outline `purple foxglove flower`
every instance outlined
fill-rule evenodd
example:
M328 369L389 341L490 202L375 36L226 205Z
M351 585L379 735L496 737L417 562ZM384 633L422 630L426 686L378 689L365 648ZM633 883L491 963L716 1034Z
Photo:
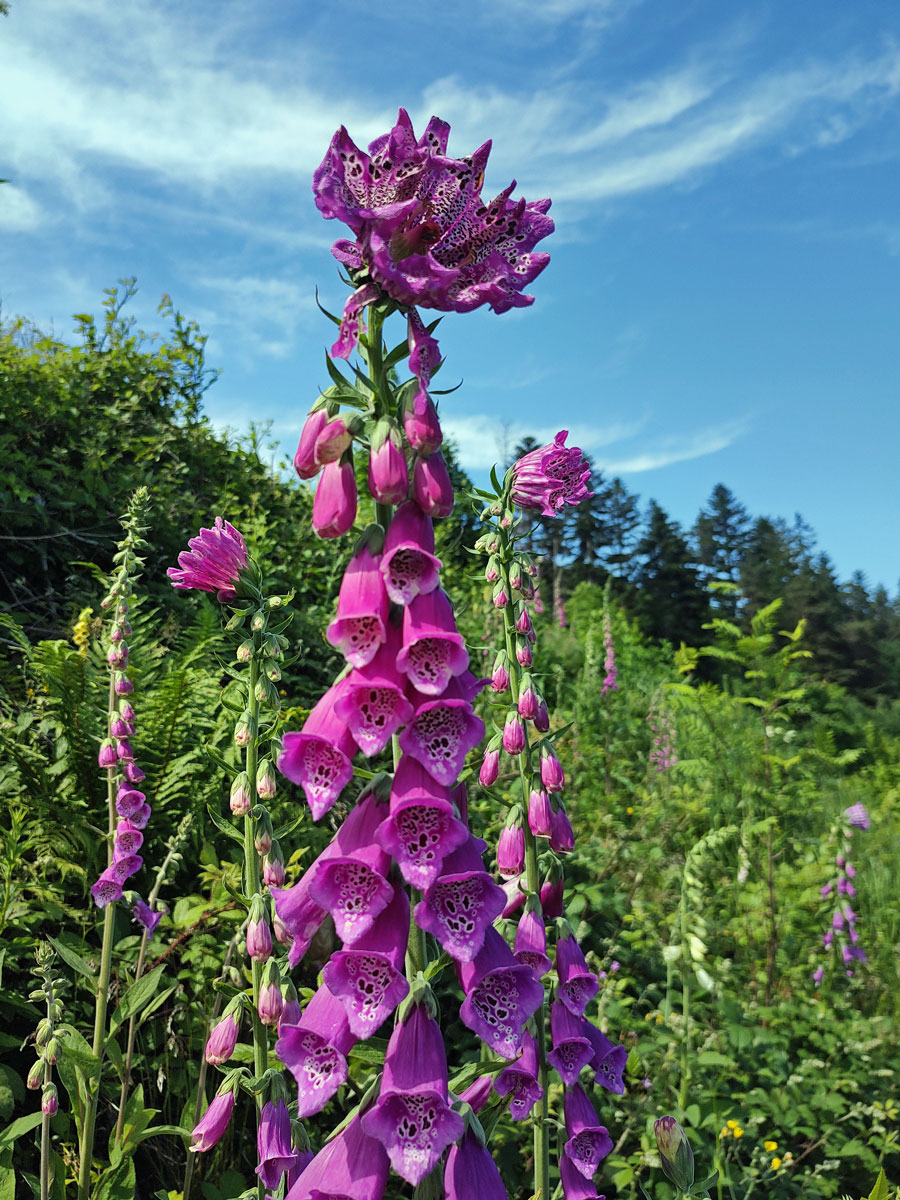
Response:
M396 860L404 878L411 886L424 890L430 887L441 872L445 858L470 837L464 823L456 817L448 790L437 783L418 761L403 754L394 777L389 814L375 834L381 847Z
M319 863L309 885L310 898L332 916L337 934L345 943L352 944L370 929L374 919L386 907L393 895L393 889L387 879L390 868L390 858L376 843L354 848L347 854L333 857Z
M353 667L362 668L371 662L386 636L388 609L388 600L379 566L379 558L371 550L367 541L347 566L340 588L336 616L327 629L326 636L331 645L338 649Z
M463 1119L449 1107L447 1061L443 1038L437 1022L430 1016L427 1003L413 1002L395 1027L387 1047L379 1099L362 1117L362 1129L370 1136L377 1138L385 1148L395 1172L415 1187L436 1166L447 1146L460 1138L463 1132Z
M562 767L551 746L547 742L542 742L541 747L540 773L543 785L547 791L552 793L562 791L565 785L565 777Z
M497 851L497 867L499 874L506 878L516 877L522 873L525 863L525 839L520 810L514 808L500 835Z
M517 633L526 636L534 632L533 629L527 607L521 602L518 607L518 612L515 627Z
M317 466L322 467L340 460L352 444L352 434L344 417L339 415L326 423L316 437L314 455Z
M429 701L419 706L413 718L400 735L399 742L401 750L419 761L438 783L448 787L454 784L462 768L466 756L483 738L485 729L483 721L473 713L471 704L462 699L445 698Z
M840 878L837 883L837 889L838 893L851 897L856 896L856 890L853 884L846 878Z
M823 981L824 975L824 966L819 966L813 973L812 977L813 979L815 988L818 989Z
M353 670L343 682L343 687L334 705L335 716L346 724L365 757L372 757L382 751L400 727L406 724L412 716L414 710L404 694L405 679L396 668L398 633L390 626L387 639L367 666Z
M102 769L116 768L118 760L114 743L111 739L104 739L101 744L98 756L98 764Z
M124 702L119 709L119 717L124 721L133 726L136 721L136 716L135 711L129 702Z
M521 1057L498 1074L494 1088L501 1097L509 1097L509 1112L514 1122L525 1119L543 1095L543 1090L537 1080L538 1068L537 1043L535 1037L526 1030L523 1036L523 1047Z
M192 1131L190 1150L194 1152L207 1152L220 1140L229 1124L235 1104L235 1093L230 1087L223 1093L217 1093L199 1122Z
M557 993L560 1001L576 1016L582 1016L588 1003L599 992L599 984L596 977L587 966L584 955L573 934L569 932L558 938L556 946L556 969L559 981Z
M484 574L485 581L489 583L496 583L500 578L501 573L500 568L500 561L496 555L490 555Z
M442 444L443 437L435 407L430 397L424 396L423 402L417 408L411 401L405 404L403 414L404 431L411 446L421 455L428 455L437 451Z
M552 850L558 854L570 854L574 849L574 834L571 824L564 807L560 804L551 810L551 824L550 845Z
M58 1111L58 1095L56 1087L53 1083L49 1083L44 1086L42 1093L41 1110L43 1115L54 1116Z
M114 690L118 696L128 695L133 693L134 687L133 682L126 676L118 672L114 676Z
M416 690L424 695L437 696L443 694L451 679L462 674L468 666L469 656L463 639L457 630L451 604L445 592L438 587L428 593L416 597L404 608L402 646L396 657L396 668L406 675Z
M529 827L533 835L537 837L547 838L551 837L552 819L552 811L548 793L541 787L532 786L529 798L528 811L528 819Z
M376 285L404 307L420 305L445 311L468 311L488 303L496 313L531 304L534 298L521 292L545 268L550 256L534 251L535 244L552 232L553 222L546 214L551 201L511 201L512 184L487 204L479 194L491 143L486 143L463 161L446 158L448 126L434 117L422 138L417 141L407 114L401 109L394 129L371 144L368 155L356 147L343 127L335 134L325 158L314 174L315 201L325 217L342 219L356 235L356 243L340 240L331 250L342 264L367 271ZM424 342L427 332L410 324L410 344L422 395L437 351ZM350 353L358 331L357 308L349 300L335 352ZM420 359L428 347L427 372Z
M444 859L443 872L437 880L429 886L415 910L416 923L425 931L431 933L451 957L458 962L472 962L482 949L486 935L504 907L505 894L486 872L482 858L485 842L468 835L466 842Z
M189 550L178 554L178 568L168 568L167 574L175 588L201 590L216 593L220 603L235 599L235 587L241 571L248 565L248 555L243 537L231 524L216 516L213 529L202 528L197 536L188 541Z
M573 1161L564 1153L559 1160L560 1178L563 1191L563 1200L600 1200L599 1195L592 1181L585 1178L578 1169Z
M340 1001L323 984L308 1003L299 1024L291 1026L282 1023L276 1047L277 1056L292 1073L298 1085L298 1116L302 1119L321 1110L347 1078L346 1055L357 1039L350 1029L346 1013Z
M257 1138L259 1163L255 1171L266 1187L273 1190L278 1187L285 1172L289 1170L297 1154L292 1148L291 1127L288 1111L283 1099L279 1099L276 1103L269 1101L263 1106L258 1127Z
M278 1025L283 1009L283 1000L280 975L274 960L270 958L266 964L257 1002L257 1012L261 1023L269 1028Z
M517 661L522 667L531 668L533 664L533 657L532 650L527 638L516 636L515 651Z
M537 731L543 733L549 732L550 728L550 724L549 715L546 703L542 696L539 696L537 712L534 718L534 724Z
M438 586L441 562L434 554L434 531L431 519L424 514L414 500L402 503L395 513L385 537L384 549L379 565L389 598L395 603L406 607L417 595L430 593Z
M502 736L503 749L510 755L517 755L524 751L526 740L525 727L516 710L510 710L507 715Z
M369 931L356 940L351 947L332 955L323 972L323 981L332 993L343 1003L352 1034L363 1040L370 1038L410 991L403 971L409 932L409 902L403 887L396 887L391 901L375 919Z
M152 936L163 915L161 911L155 911L139 897L132 906L132 919L146 931L149 940Z
M143 834L127 819L119 819L115 833L114 858L117 860L136 853L143 844Z
M541 887L540 894L540 900L545 919L549 921L562 916L564 895L564 880L560 869L551 868Z
M368 472L369 492L376 502L393 505L397 505L408 499L410 482L406 459L402 451L399 432L388 421L379 423L372 440Z
M526 1022L543 1003L543 988L534 978L530 968L517 963L503 937L493 927L486 929L484 945L471 963L462 963L457 970L466 996L460 1010L460 1020L502 1058L511 1059L521 1054L523 1029Z
M850 806L844 810L844 815L851 826L861 830L867 830L870 825L870 819L867 810L863 804L859 802Z
M492 590L492 603L495 608L499 610L505 609L509 603L509 598L505 583L502 579L497 582Z
M124 779L130 783L139 783L143 781L147 774L132 761L125 761L123 770Z
M109 731L112 738L125 738L131 735L134 731L130 724L119 716L116 716L110 723Z
M595 1083L618 1095L624 1094L623 1076L628 1055L625 1046L613 1044L604 1034L589 1022L582 1020L585 1035L591 1043L592 1053L590 1064L595 1073Z
M493 1076L487 1075L479 1077L462 1092L458 1096L459 1102L469 1104L476 1114L481 1110L487 1102L493 1090Z
M523 719L534 721L538 715L539 705L539 695L528 672L524 672L521 684L518 703L518 713Z
M287 1192L285 1200L382 1200L387 1182L389 1170L388 1157L380 1141L366 1135L362 1129L360 1116L356 1116L338 1136L327 1142Z
M444 1187L446 1200L471 1200L475 1196L481 1200L508 1200L508 1196L495 1162L489 1150L478 1141L471 1129L467 1128L460 1141L451 1147L447 1156L444 1172Z
M483 786L488 787L496 783L499 775L500 749L491 743L485 751L479 774L479 783Z
M126 643L122 642L120 643L111 645L107 653L107 661L110 666L118 669L122 669L127 665L129 653L129 649Z
M510 918L526 904L527 895L524 874L516 878L506 881L502 886L506 899L506 903L500 917L506 919Z
M283 1001L281 1015L278 1021L277 1028L280 1035L282 1025L294 1025L299 1023L302 1017L302 1013L296 989L290 979L284 979L282 983L282 997Z
M447 517L453 512L454 496L453 486L442 453L439 451L426 457L416 455L413 471L413 492L416 502L425 514L435 519Z
M833 888L833 884L831 881L820 887L820 896L823 898L827 897L832 892Z
M514 945L514 956L518 962L526 965L531 969L535 979L540 980L547 974L551 966L550 960L546 953L546 930L536 897L528 899L525 910L519 920Z
M434 444L427 448L408 433L410 444L422 453L430 453L439 448L442 437L435 410L428 394L431 376L440 363L440 355L437 341L428 330L414 307L410 307L407 316L407 341L409 352L408 366L419 384L414 395L406 397L404 401L404 421L408 408L414 416L433 418L433 425L426 426L425 435L430 440L434 440ZM419 434L421 429L413 425L412 433Z
M133 854L123 856L118 858L114 857L113 863L111 868L116 878L123 882L140 870L143 864L143 858L139 855Z
M343 689L343 682L332 686L314 707L299 733L293 732L286 733L282 740L283 749L277 763L278 770L290 780L302 786L314 820L318 820L329 810L354 773L351 760L356 748L352 733L334 712L335 704Z
M856 876L856 870L851 861L846 859L845 869L845 873L848 877L852 879Z
M219 1065L230 1059L234 1052L238 1040L240 1025L240 1009L236 1009L232 1012L228 1012L215 1026L210 1033L205 1046L205 1057L207 1062L214 1065Z
M591 1061L594 1053L592 1042L589 1036L589 1023L582 1018L574 1016L559 1000L555 1000L551 1007L551 1035L553 1047L547 1056L549 1062L557 1071L564 1084L570 1086L577 1082L581 1069Z
M143 802L129 817L130 823L136 828L140 830L144 829L148 823L151 814L150 803Z
M494 692L501 694L508 690L510 681L509 674L509 660L506 650L501 650L497 655L492 669L491 682L491 687Z
M568 431L559 431L553 442L523 455L513 466L513 485L511 495L514 502L520 508L539 512L548 517L555 516L566 504L574 506L594 494L588 488L591 471L579 448L564 446Z
M251 917L246 929L246 950L251 960L262 963L268 960L272 953L272 936L268 921L264 918L255 920Z
M279 842L274 841L270 850L264 857L262 867L262 882L269 887L281 887L285 879L285 869Z
M123 762L134 761L134 752L127 738L121 738L117 740L116 749L116 754L119 760Z
M300 436L298 447L293 460L295 470L301 479L306 480L315 476L320 471L320 465L316 462L315 451L317 438L328 422L327 410L323 408L309 414L307 418Z
M351 528L356 518L357 508L357 491L352 456L349 452L338 462L328 462L322 472L313 502L312 523L314 531L320 538L335 538L343 535Z
M586 1179L591 1179L595 1175L600 1163L612 1150L613 1143L606 1128L599 1125L592 1101L580 1085L576 1084L566 1090L564 1097L564 1111L566 1132L568 1137L564 1150L566 1156Z
M109 904L118 901L122 895L122 881L117 875L113 867L108 867L99 877L90 890L95 903L100 908L104 908Z

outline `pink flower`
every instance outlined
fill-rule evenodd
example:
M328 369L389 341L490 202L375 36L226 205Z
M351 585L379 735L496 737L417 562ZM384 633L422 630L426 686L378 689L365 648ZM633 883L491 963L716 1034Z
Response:
M293 460L294 467L299 477L304 480L314 477L320 471L320 465L316 460L315 453L316 441L320 433L328 422L327 411L323 408L309 414L302 430L297 450Z
M374 530L378 531L378 526L371 526L364 537L362 547L347 566L340 587L336 617L328 626L326 636L330 644L341 651L352 666L360 668L371 662L378 648L385 641L389 603L379 565L378 551L373 549Z
M580 449L564 446L568 431L560 431L551 443L525 454L513 465L514 481L511 494L514 502L521 508L540 512L543 516L554 517L566 504L574 506L593 494L587 486L591 471Z
M248 555L243 537L232 525L216 516L213 529L201 528L199 535L188 541L189 550L181 552L178 557L179 568L168 568L167 573L174 587L181 589L193 589L216 593L219 600L225 602L235 598L235 587L241 571L248 566Z
M357 506L357 490L352 457L349 453L339 461L328 462L322 471L313 504L312 524L315 531L321 538L333 538L341 536L351 528L356 518Z
M453 488L443 455L439 452L426 456L416 456L413 473L413 487L415 499L422 511L432 518L445 518L451 514L454 506L454 493Z
M192 1131L190 1150L194 1152L205 1152L211 1149L221 1138L230 1121L235 1102L235 1092L230 1088L226 1091L216 1095L202 1118Z

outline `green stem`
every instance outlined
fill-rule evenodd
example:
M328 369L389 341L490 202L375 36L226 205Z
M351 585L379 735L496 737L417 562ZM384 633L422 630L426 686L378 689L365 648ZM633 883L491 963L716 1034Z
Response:
M687 934L687 919L685 893L685 885L683 881L680 903L682 978L682 1021L681 1074L679 1092L679 1104L682 1114L686 1109L690 1079L690 1053L691 1049L690 1010L690 961Z
M40 1152L40 1194L41 1200L49 1200L51 1182L51 1157L50 1114L42 1112ZM53 1022L53 1004L55 997L55 991L52 973L48 970L45 975L45 989L48 1021ZM45 1087L52 1082L52 1065L45 1060L43 1082Z
M97 1112L99 1103L102 1066L106 1037L106 1028L112 960L115 903L110 903L105 907L100 969L97 985L97 993L92 1051L99 1064L98 1076L87 1107L80 1145L80 1156L78 1186L78 1200L88 1200L90 1191L90 1179ZM107 865L112 865L116 818L115 802L116 786L116 767L109 767L107 771L108 815ZM116 708L117 699L114 684L114 673L111 672L108 705L108 721Z
M550 1127L549 1112L549 1068L547 1060L546 1015L546 995L540 1009L535 1015L539 1069L539 1081L542 1093L534 1126L534 1200L549 1200ZM529 893L539 895L540 889L537 844L537 839L531 830L527 817L533 769L532 750L527 734L525 747L518 757L524 821L526 887ZM503 609L505 642L509 665L510 687L513 704L518 705L521 677L520 666L515 654L515 633L512 602ZM507 529L500 528L501 562L508 567L512 554L512 544Z
M260 676L260 665L258 656L255 652L250 663L248 708L252 733L246 749L245 767L251 797L255 798L258 760L258 736L259 702L256 696L256 686ZM253 1041L254 1075L259 1080L268 1068L268 1032L258 1016L258 1003L261 986L263 966L260 962L252 959L251 968L253 1003L251 1014ZM255 846L255 821L252 810L244 816L244 849L246 894L251 898L260 891L261 883L258 853ZM261 1117L264 1100L262 1093L256 1095L257 1123ZM260 1178L257 1185L259 1200L264 1200L265 1186Z

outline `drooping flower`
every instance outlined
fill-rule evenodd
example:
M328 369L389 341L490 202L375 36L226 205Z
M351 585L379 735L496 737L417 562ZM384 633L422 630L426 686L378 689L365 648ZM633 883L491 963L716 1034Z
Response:
M301 432L298 447L293 460L293 465L300 479L306 480L315 476L321 468L317 462L315 452L317 438L328 422L327 410L323 407L309 414Z
M323 468L314 499L312 515L312 527L321 538L336 538L348 532L356 518L358 497L351 451L347 452L339 461L328 462Z
M397 508L385 537L384 549L379 565L389 598L395 603L404 606L410 603L417 595L430 593L438 586L441 562L434 554L434 531L432 521L411 499Z
M389 1172L389 1159L381 1143L363 1132L360 1116L355 1116L338 1136L326 1143L286 1193L285 1200L382 1200Z
M543 1003L543 987L534 978L530 967L517 963L504 939L492 926L485 933L484 945L471 963L462 963L458 969L462 985L466 995L460 1010L460 1018L480 1039L503 1058L512 1059L521 1053L524 1024Z
M464 823L456 816L448 788L436 782L431 774L415 759L408 755L402 755L394 776L389 813L375 835L384 850L396 860L404 878L411 886L424 890L431 886L443 869L444 859L470 837Z
M516 805L510 813L500 835L497 850L497 867L499 874L506 878L517 877L525 869L525 838L520 809Z
M403 452L399 431L389 420L381 420L372 435L368 472L369 491L375 502L397 505L408 499L410 484L408 466Z
M340 587L336 618L327 626L326 637L330 644L340 651L353 667L360 668L369 664L386 636L389 603L379 565L379 556L382 537L376 527L369 527L361 542L361 547L346 568Z
M148 939L152 937L154 932L162 917L162 912L153 910L146 902L138 897L132 908L132 918L147 931Z
M488 1148L478 1140L471 1128L467 1128L460 1141L452 1146L447 1156L444 1173L444 1187L446 1200L470 1200L477 1196L481 1200L509 1200L495 1161Z
M407 995L409 986L402 972L409 934L409 904L404 888L396 887L391 901L373 921L370 929L350 946L332 955L323 972L323 981L329 989L344 1005L351 1031L362 1040L368 1039Z
M539 512L548 517L555 516L566 504L574 506L593 494L588 487L591 471L579 448L565 446L568 431L559 431L553 442L524 454L513 466L514 481L511 494L514 501L520 508Z
M564 1153L559 1160L560 1179L563 1192L563 1200L601 1200L592 1180L586 1179L582 1173L578 1170L574 1162Z
M564 1097L564 1115L566 1131L568 1138L564 1148L565 1155L586 1179L590 1179L595 1175L600 1163L612 1150L613 1143L606 1128L599 1125L593 1103L582 1087L577 1083L566 1089Z
M514 955L517 961L530 967L536 980L542 979L550 969L551 963L547 953L546 931L537 896L530 896L526 902L525 910L519 920L514 943Z
M454 490L442 452L438 451L430 455L417 455L414 462L413 473L413 493L417 503L424 513L434 519L447 517L452 513L454 505Z
M393 889L387 878L391 861L375 838L384 808L370 792L357 807L364 809L348 832L346 827L350 818L335 839L336 851L319 857L314 870L310 869L309 897L332 916L338 936L346 943L351 943L368 931L375 917L387 906L393 895Z
M167 573L173 586L179 589L193 589L216 593L222 603L236 598L235 586L241 571L248 565L248 555L243 537L232 525L216 516L213 529L201 528L199 535L188 541L189 550L178 554L179 568L168 568Z
M548 792L535 781L530 792L528 808L528 821L531 832L537 837L547 838L551 837L552 819L552 812Z
M556 854L570 854L574 849L574 832L564 806L560 803L551 808L551 820L550 847Z
M523 1035L523 1045L521 1057L498 1074L494 1088L501 1097L509 1097L509 1112L514 1121L524 1120L543 1095L543 1090L538 1081L538 1059L536 1038L526 1029Z
M190 1151L202 1153L211 1149L221 1138L230 1121L235 1102L235 1094L232 1086L226 1084L221 1085L227 1090L218 1092L208 1107L204 1115L192 1131Z
M582 1018L574 1016L559 1000L555 1000L550 1008L552 1049L547 1056L550 1063L557 1071L564 1084L570 1086L577 1082L581 1069L591 1062L594 1052L589 1033L589 1023Z
M117 902L122 896L122 880L117 874L114 867L110 866L102 872L90 890L95 903L100 908L105 908L108 904Z
M346 1054L357 1040L350 1027L344 1007L324 983L313 996L297 1025L281 1024L276 1049L277 1056L291 1072L298 1085L298 1116L302 1118L315 1114L321 1110L347 1078Z
M279 1098L277 1102L268 1101L262 1108L257 1134L258 1155L259 1161L255 1171L266 1187L273 1190L277 1188L285 1172L289 1170L296 1158L296 1152L292 1149L291 1126L288 1111L283 1099Z
M595 1073L595 1083L618 1095L625 1094L623 1077L628 1055L626 1046L613 1044L603 1033L588 1021L582 1021L584 1032L591 1044L592 1050L590 1065Z
M870 825L870 820L868 812L865 806L862 803L858 802L843 811L849 825L860 830L867 830Z
M484 722L473 712L470 701L454 698L449 687L442 698L429 700L419 705L412 720L400 734L399 743L403 752L417 759L439 784L449 787L456 781L468 753L480 742L484 735Z
M451 678L462 674L468 666L469 657L464 640L457 629L450 600L442 589L436 588L431 592L417 596L404 610L402 644L396 658L397 669L405 674L419 693L430 696L439 696L446 690Z
M221 1018L210 1033L206 1043L204 1054L207 1062L214 1065L219 1065L227 1061L233 1054L236 1046L239 1034L241 1009L236 1007Z
M465 842L445 858L441 875L426 890L415 910L415 919L420 928L432 934L454 961L471 963L482 949L487 933L505 905L505 894L485 870L482 856L485 846L484 841L467 834Z
M415 1186L434 1168L447 1146L463 1134L463 1120L449 1105L446 1051L440 1029L428 1010L428 1004L413 1002L395 1027L387 1047L379 1099L362 1118L362 1129L383 1144L393 1167L401 1177Z
M396 630L389 626L387 640L377 651L371 662L362 668L355 668L345 680L334 705L335 715L346 724L363 754L368 758L382 751L400 727L409 721L413 710L404 693L405 680L396 665L399 638Z
M342 681L330 688L314 707L300 732L289 732L283 735L283 748L277 763L279 771L293 782L302 786L314 819L319 820L331 807L352 776L353 770L351 759L356 748L352 733L335 714L335 702L343 690Z
M565 785L565 776L562 766L550 745L546 742L541 742L540 774L543 785L549 793L562 791Z

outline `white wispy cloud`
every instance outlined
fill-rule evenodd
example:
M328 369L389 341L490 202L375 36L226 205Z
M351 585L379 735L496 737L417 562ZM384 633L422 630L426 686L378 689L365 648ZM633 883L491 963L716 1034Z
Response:
M646 447L636 452L615 457L598 456L595 464L608 475L612 476L645 472L712 454L727 448L747 432L746 420L737 420L722 425L706 428L692 433L652 439Z
M0 184L0 228L9 233L28 232L38 229L42 222L42 215L40 207L27 191L10 183Z
M455 443L463 467L472 471L489 469L496 463L502 463L522 439L529 435L542 444L552 441L558 431L558 425L537 425L520 420L504 421L488 414L456 415L452 414L442 415L442 426L446 435ZM603 447L634 436L647 424L649 416L626 421L613 422L603 425L574 423L569 426L568 445L577 445L593 457Z

